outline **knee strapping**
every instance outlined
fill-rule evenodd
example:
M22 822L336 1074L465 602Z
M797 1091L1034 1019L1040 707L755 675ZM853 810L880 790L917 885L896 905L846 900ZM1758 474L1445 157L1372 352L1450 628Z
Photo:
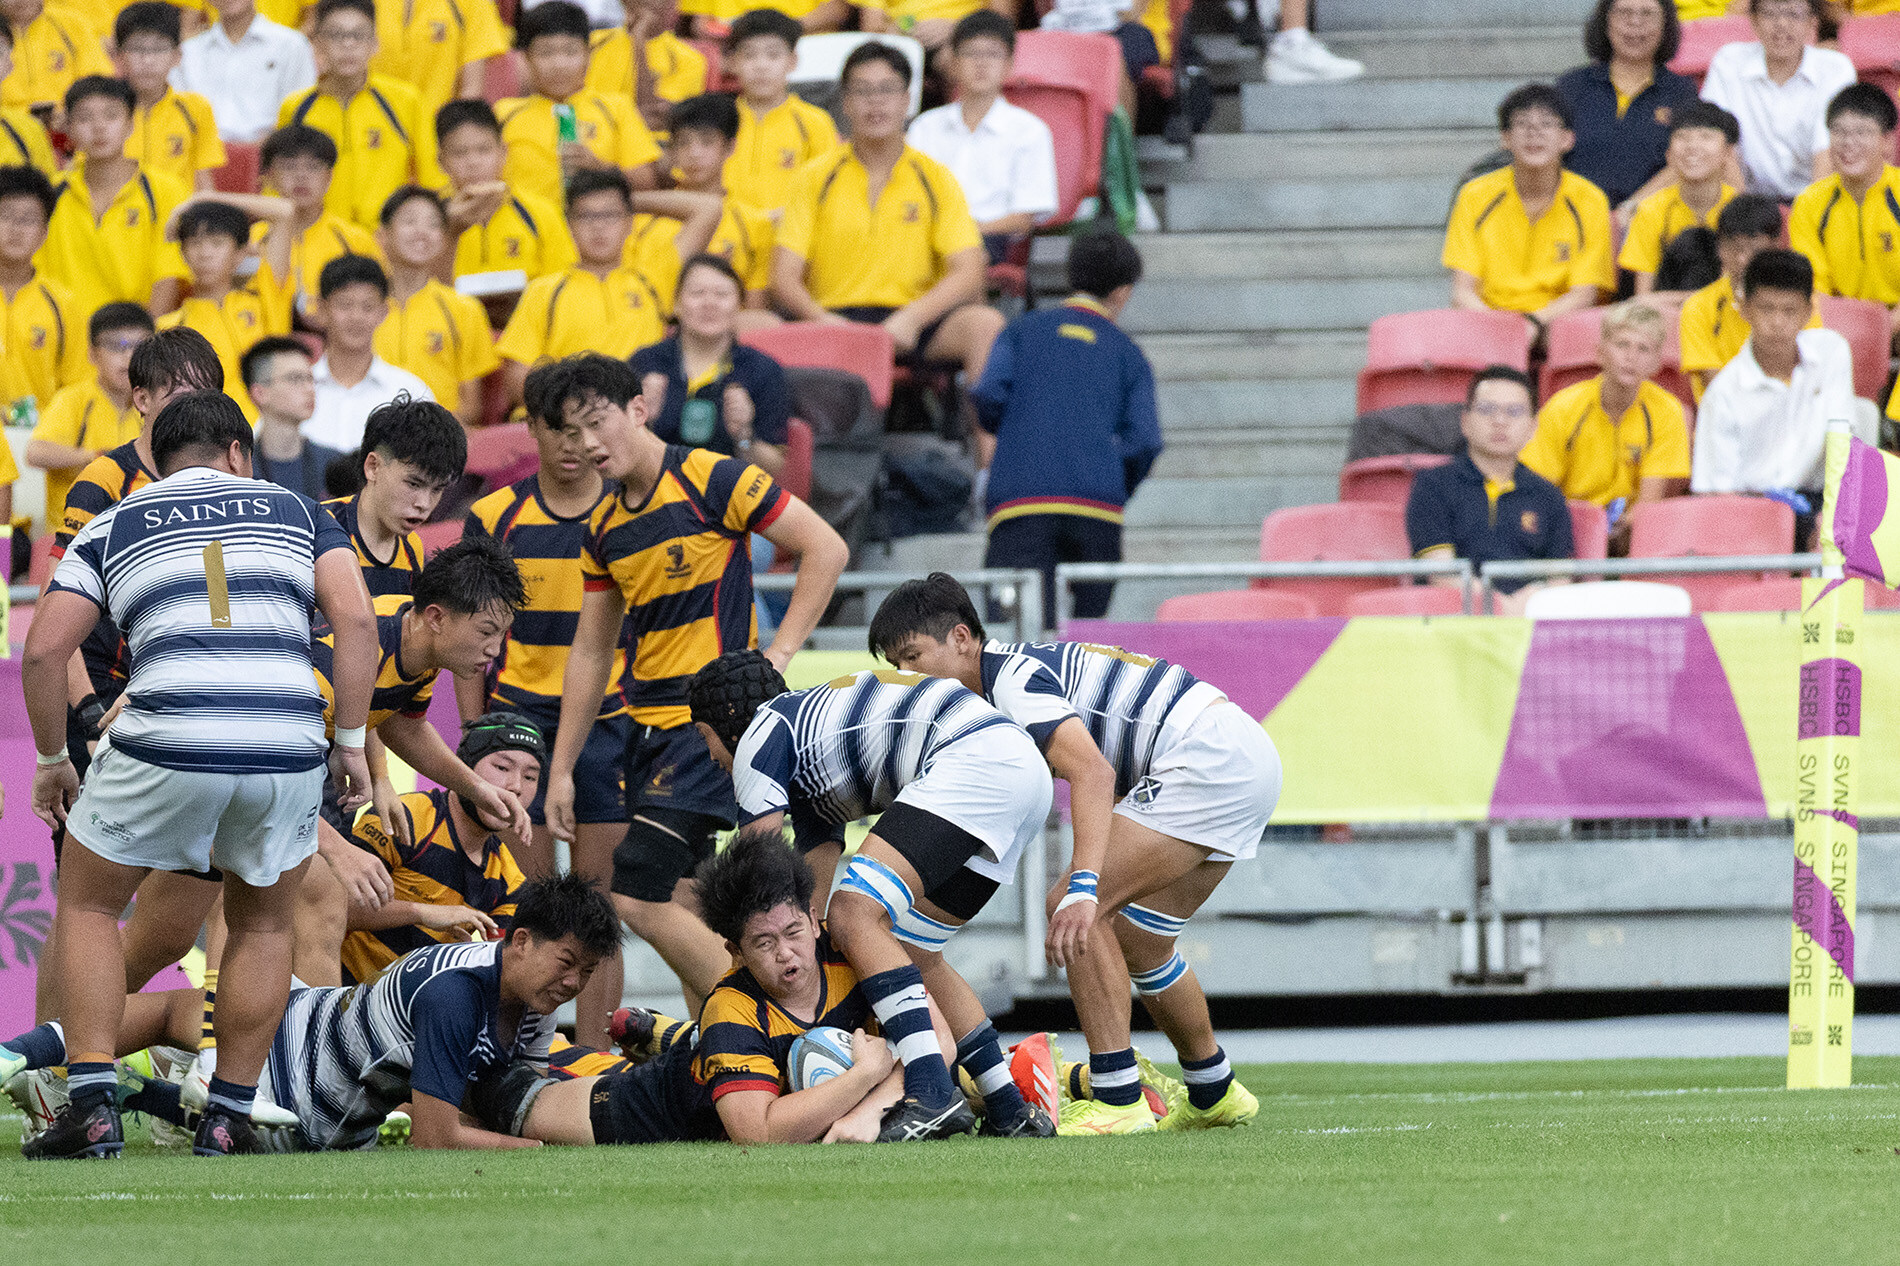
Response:
M883 907L890 919L893 936L901 942L929 952L940 952L958 928L923 915L914 909L914 896L906 883L891 869L878 861L861 855L853 858L847 866L840 890L852 892L875 901Z
M1144 932L1170 940L1178 938L1189 920L1130 903L1122 909L1122 916Z
M1177 949L1162 965L1148 971L1131 973L1131 979L1138 993L1144 996L1158 995L1177 982L1188 970L1187 962Z

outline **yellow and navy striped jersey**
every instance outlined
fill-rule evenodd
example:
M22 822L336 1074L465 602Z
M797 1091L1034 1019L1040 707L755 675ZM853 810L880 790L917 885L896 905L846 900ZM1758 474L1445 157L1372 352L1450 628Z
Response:
M409 818L413 845L405 846L388 832L373 810L360 816L353 830L353 843L378 857L390 869L394 900L441 906L464 906L491 915L506 933L511 925L518 891L526 880L503 840L491 832L478 846L479 862L470 856L456 830L445 790L407 794L400 798L401 809ZM348 934L342 949L342 966L356 984L374 982L401 955L434 943L461 943L465 938L461 932L407 925L377 930L357 930Z
M88 523L132 493L154 481L153 473L144 466L136 448L135 438L96 457L81 472L66 493L65 507L52 551L54 558L62 558L73 540ZM124 684L130 673L125 644L114 622L103 613L82 644L81 651L93 688L102 695Z
M429 669L413 675L406 671L401 658L403 619L413 604L405 595L390 595L373 599L379 647L379 660L366 727L372 730L396 714L419 719L427 714L438 669ZM313 629L311 657L319 688L323 696L326 733L333 736L335 691L333 682L334 634L325 621Z
M807 1023L779 1007L746 967L735 968L720 980L701 1011L701 1030L693 1064L694 1079L715 1100L735 1090L760 1090L779 1095L785 1088L792 1042L814 1027L836 1027L849 1033L859 1028L877 1032L871 1009L858 986L858 977L821 924L816 943L816 956L823 983L815 1018Z
M371 552L360 531L358 502L361 492L354 496L322 502L349 536L363 570L363 577L372 599L393 595L407 598L412 591L415 577L424 565L424 550L418 533L412 532L401 538L387 560L377 559Z
M667 728L688 724L687 692L691 676L720 654L757 643L748 534L766 529L792 500L760 468L704 450L668 445L661 474L652 492L637 506L628 506L623 494L601 501L590 517L582 564L584 587L591 592L618 586L630 612L623 641L633 649L623 684L631 716L639 723Z
M554 1080L573 1080L588 1077L610 1075L630 1071L634 1066L631 1061L616 1053L574 1044L557 1035L552 1041L547 1074Z
M505 543L520 566L528 601L518 610L499 659L491 666L489 684L491 707L496 701L517 708L559 706L568 654L575 635L584 593L582 558L590 520L599 503L611 500L618 486L608 482L597 504L581 515L566 519L552 513L541 496L538 474L479 499L470 510L466 531L481 530ZM601 708L602 716L616 715L626 707L621 691L625 670L625 650L615 649L610 690Z

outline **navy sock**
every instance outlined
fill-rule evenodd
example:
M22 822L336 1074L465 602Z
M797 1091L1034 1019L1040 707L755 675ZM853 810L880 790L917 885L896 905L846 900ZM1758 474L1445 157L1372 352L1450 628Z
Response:
M117 1082L114 1064L109 1062L77 1062L68 1064L68 1088L73 1110L80 1112L88 1111L97 1104L113 1097Z
M1223 1098L1234 1077L1232 1069L1223 1048L1217 1047L1215 1054L1208 1059L1199 1061L1182 1058L1183 1078L1187 1085L1190 1103L1194 1108L1202 1110L1210 1109Z
M960 1066L969 1073L983 1095L988 1113L992 1122L1006 1122L1014 1119L1024 1110L1024 1100L1013 1080L996 1031L992 1023L986 1022L959 1041L957 1058Z
M61 1026L55 1021L40 1025L6 1042L0 1042L0 1046L26 1058L29 1070L56 1066L66 1062L67 1054Z
M135 1091L125 1096L120 1103L121 1110L141 1113L182 1127L187 1124L187 1114L182 1106L180 1086L166 1081L152 1079L146 1081Z
M1091 1052L1089 1062L1091 1095L1096 1101L1115 1106L1131 1106L1141 1099L1141 1090L1134 1050L1130 1047L1117 1051L1098 1053Z
M234 1116L249 1118L258 1090L255 1085L243 1086L213 1075L208 1090L208 1107L219 1108Z
M860 987L871 1006L885 1037L896 1045L898 1056L903 1065L906 1096L934 1109L949 1103L955 1091L933 1028L927 998L918 968L908 964L904 966L861 979Z

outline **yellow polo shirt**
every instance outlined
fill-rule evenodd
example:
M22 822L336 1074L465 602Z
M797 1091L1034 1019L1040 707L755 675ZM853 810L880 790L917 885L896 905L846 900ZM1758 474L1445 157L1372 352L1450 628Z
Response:
M27 106L49 102L63 105L65 92L77 79L90 75L114 76L115 71L104 52L102 38L80 11L64 7L47 7L22 30L15 28L11 71L0 83L0 106Z
M1564 170L1551 204L1533 225L1515 188L1513 169L1509 166L1472 179L1458 191L1451 214L1442 259L1443 266L1477 276L1483 301L1490 308L1534 312L1578 285L1593 285L1604 292L1615 290L1616 278L1611 252L1610 208L1606 196L1585 178Z
M126 144L125 155L139 162L145 170L162 172L192 187L199 172L223 167L227 157L209 101L198 94L169 90L151 107L135 111L133 131Z
M383 203L398 187L412 182L437 190L447 185L437 160L433 114L425 111L415 87L389 76L371 73L364 88L345 104L315 88L287 99L280 108L279 127L302 123L316 128L333 138L340 154L326 198L326 208L373 232L378 226Z
M1636 207L1617 262L1622 268L1639 273L1653 274L1657 272L1667 246L1684 230L1699 225L1714 229L1721 209L1737 195L1737 190L1723 183L1716 205L1704 216L1698 216L1683 199L1678 186L1672 185L1648 196Z
M122 411L115 406L94 375L59 390L41 410L39 421L30 438L101 453L135 440L142 427L142 417L129 405ZM66 495L82 468L46 471L46 521L57 524L63 520Z
M655 77L655 90L660 99L676 103L706 91L709 66L705 55L668 30L646 41L646 60ZM585 85L591 91L633 100L636 86L631 37L625 29L614 28L593 33L592 52Z
M727 199L718 225L705 250L730 262L748 291L770 288L772 250L776 231L769 215ZM681 223L671 218L642 213L637 215L622 255L626 266L644 268L650 276L658 276L670 265L675 275L682 264L673 241ZM673 297L670 293L664 297L670 313Z
M894 22L908 17L916 21L940 19L954 22L984 7L984 0L873 0L875 6L883 9Z
M297 303L306 310L317 301L320 295L319 281L322 270L327 264L346 254L366 255L383 262L382 253L372 233L342 216L327 212L292 242L290 267Z
M417 375L428 385L436 400L454 412L462 383L481 379L500 364L484 307L477 299L460 294L433 278L406 301L398 302L392 294L389 314L375 332L374 350L384 361Z
M66 287L40 273L9 298L0 292L0 408L29 397L36 400L38 411L45 412L59 389L87 379L93 372L88 356L87 319L79 317L73 293Z
M0 164L33 166L57 181L58 175L58 162L45 127L25 107L0 107Z
M467 66L508 52L509 42L494 0L387 0L377 5L376 27L378 50L370 62L371 73L399 80L415 88L431 137L435 113L449 101L457 98L461 71Z
M266 262L253 277L236 286L220 299L190 297L176 310L157 319L160 330L186 326L203 334L217 352L225 374L225 392L241 406L247 418L255 423L258 412L242 381L241 356L254 344L265 337L287 335L291 328L292 287L277 280Z
M829 309L857 306L901 307L915 300L943 278L948 257L960 251L981 248L981 237L955 177L945 166L906 145L876 203L870 202L867 170L848 146L800 168L778 230L776 243L807 262L806 285L816 302Z
M55 186L58 197L46 240L35 261L45 274L60 279L73 293L76 305L73 310L80 340L92 313L108 302L127 301L150 305L154 283L162 279L184 279L189 276L178 243L164 240L164 224L190 191L178 180L160 173L138 172L119 189L103 215L95 217L82 162L78 162Z
M1900 196L1900 169L1888 164L1860 200L1853 199L1837 173L1813 184L1796 197L1789 218L1790 247L1806 256L1813 266L1816 293L1872 300L1888 307L1900 302Z
M792 94L779 104L758 116L741 96L737 102L741 122L733 153L723 167L723 183L729 197L741 203L775 214L785 206L794 176L803 165L837 147L840 139L830 114Z
M818 7L822 0L770 0L757 4L750 0L681 0L680 11L686 14L706 17L729 24L740 15L752 9L768 9L781 12L791 17L801 19Z
M1740 311L1730 280L1723 277L1690 295L1684 303L1679 320L1680 367L1689 380L1695 399L1699 402L1707 383L1741 348L1750 335L1750 325ZM1820 328L1822 323L1817 306L1806 328Z
M572 266L579 259L561 207L528 193L513 193L485 223L465 229L456 244L454 275L521 269L530 280Z
M503 357L528 365L590 351L622 359L640 348L662 340L665 332L663 295L671 296L674 278L650 278L641 271L621 266L602 279L579 266L533 280L528 286L494 349Z
M1690 450L1682 406L1671 394L1647 380L1640 386L1635 402L1616 420L1609 418L1601 402L1602 377L1597 377L1560 390L1540 409L1536 433L1519 457L1526 466L1557 485L1567 499L1590 501L1605 507L1618 498L1633 500L1643 478L1689 478Z
M563 176L559 160L559 131L553 99L538 95L503 100L496 107L508 153L503 177L512 188L564 206ZM661 149L633 107L632 100L585 89L566 102L575 110L577 138L598 158L628 171L660 159Z

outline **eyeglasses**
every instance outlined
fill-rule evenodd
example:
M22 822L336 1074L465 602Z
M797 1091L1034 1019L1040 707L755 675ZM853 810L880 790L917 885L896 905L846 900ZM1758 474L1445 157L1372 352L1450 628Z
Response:
M1469 406L1469 412L1476 416L1487 420L1499 418L1516 421L1528 418L1532 411L1528 404L1517 404L1505 405L1486 402Z
M605 222L620 219L629 218L630 213L624 210L571 211L568 218L572 222Z
M374 31L347 30L343 31L325 31L319 30L318 37L326 42L343 45L358 44L368 44L374 40Z
M1656 5L1614 6L1609 12L1609 18L1613 21L1632 24L1661 25L1664 17Z
M262 385L314 386L315 382L313 372L291 372L276 375L272 378L263 381Z

